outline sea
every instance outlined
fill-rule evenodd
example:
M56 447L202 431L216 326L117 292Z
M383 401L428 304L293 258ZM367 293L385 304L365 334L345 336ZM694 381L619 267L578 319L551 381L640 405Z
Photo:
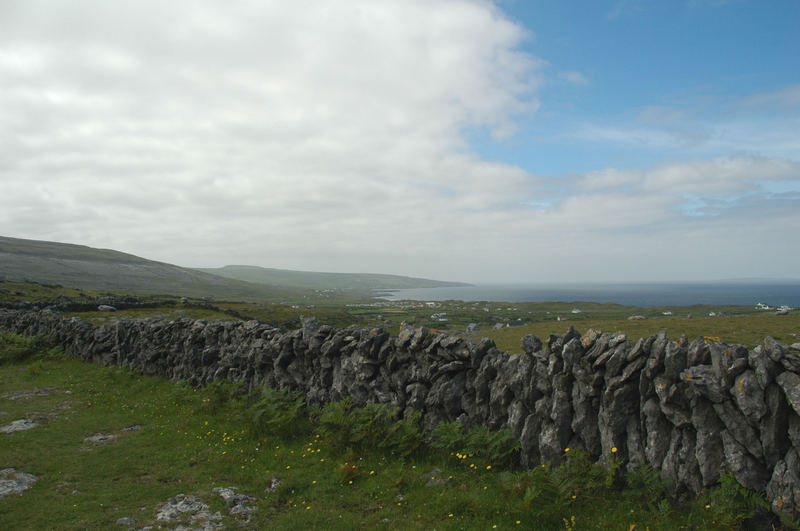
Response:
M378 298L395 301L402 300L431 301L458 300L469 301L538 302L581 302L614 303L627 306L648 307L704 305L754 305L761 303L774 307L785 306L800 308L800 280L782 282L746 282L740 281L700 283L666 283L560 284L475 285L471 286L386 290L379 290L375 294Z

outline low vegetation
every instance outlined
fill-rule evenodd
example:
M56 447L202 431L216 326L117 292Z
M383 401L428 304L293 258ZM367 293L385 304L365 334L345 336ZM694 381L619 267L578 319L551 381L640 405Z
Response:
M26 339L3 333L0 337L0 425L23 418L38 422L36 428L0 435L0 468L11 468L37 476L30 489L0 499L0 521L5 529L40 528L76 529L114 527L119 518L135 519L136 526L154 525L177 526L178 521L157 521L158 508L179 494L194 496L220 514L221 523L231 529L242 523L253 529L348 529L368 527L422 529L622 529L737 528L754 516L763 520L763 498L742 488L729 478L696 500L667 501L659 474L646 466L628 471L612 452L604 466L592 463L580 450L564 448L565 464L520 471L516 466L516 443L508 433L444 423L429 436L421 432L419 419L413 415L401 420L390 406L371 404L362 408L347 401L320 406L305 403L304 397L287 390L263 389L251 394L223 380L201 389L144 376L123 369L83 363L66 357L44 339ZM249 505L255 512L235 512L213 491L217 487L231 487L254 498Z
M531 333L545 340L552 334L563 334L570 325L583 332L592 327L607 332L623 331L634 341L666 329L671 339L685 334L690 340L700 336L718 337L724 342L752 347L768 335L789 344L800 341L800 310L794 310L780 317L771 312L743 306L705 306L640 308L613 304L544 302L522 303L443 301L437 302L368 300L339 292L331 299L328 294L276 302L213 301L164 295L118 294L106 291L81 290L31 282L0 281L0 303L69 301L102 303L115 298L132 296L142 301L154 303L152 307L126 309L111 313L96 311L71 311L66 315L78 316L94 324L105 324L119 319L153 318L167 321L184 317L211 320L256 319L286 329L299 327L301 316L314 316L326 324L342 328L354 324L362 326L379 326L396 334L404 323L466 336L476 341L486 336L495 341L500 349L513 354L521 353L521 337ZM464 332L470 322L478 326L477 332ZM643 315L645 320L627 320L631 315ZM572 313L579 306L580 313Z
M719 317L706 315L692 318L680 317L664 317L632 321L625 319L608 319L593 317L572 321L560 322L544 321L523 326L483 331L473 334L473 338L488 337L494 340L500 349L510 353L521 353L521 339L524 335L532 334L545 340L552 334L562 334L570 325L583 332L591 328L607 332L623 331L633 341L656 334L662 329L666 329L669 338L676 339L683 335L692 340L698 337L713 337L729 344L741 344L750 348L760 343L765 337L770 336L779 341L789 344L800 342L800 311L795 310L788 315L778 316L771 312L757 312Z

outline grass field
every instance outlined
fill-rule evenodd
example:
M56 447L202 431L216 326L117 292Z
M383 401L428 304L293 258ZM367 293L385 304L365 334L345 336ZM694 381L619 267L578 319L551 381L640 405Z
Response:
M179 521L157 521L158 508L179 494L190 495L221 514L219 523L227 528L272 529L511 529L732 529L750 512L753 496L730 485L681 504L665 501L657 474L644 468L631 475L587 463L580 452L566 450L567 464L553 469L546 465L530 471L515 470L475 448L436 449L428 445L408 446L408 436L398 445L375 444L348 434L359 426L336 424L360 417L357 409L342 420L321 409L301 407L292 417L283 409L237 395L233 387L222 384L199 390L123 370L70 360L46 344L6 334L0 336L0 426L25 417L40 424L33 429L0 435L0 468L12 468L38 477L29 490L0 499L0 526L4 529L87 529L114 528L119 518L134 518L137 527L152 525L174 528ZM251 516L230 514L230 507L212 490L216 487L237 487L237 492L254 497L246 505L257 509ZM91 442L90 436L107 435L105 442ZM189 512L182 522L189 524Z
M630 321L626 319L586 319L560 322L546 321L518 327L510 327L499 330L487 330L473 334L473 338L488 337L494 340L500 349L510 353L521 353L521 338L527 334L534 334L544 341L552 334L564 334L570 325L583 333L592 328L611 333L620 331L626 333L632 342L656 334L665 328L670 339L678 339L682 334L691 340L702 336L715 337L729 344L740 344L750 347L755 346L768 336L788 344L800 342L800 313L796 310L787 315L778 316L771 312L723 317L665 317L636 321Z

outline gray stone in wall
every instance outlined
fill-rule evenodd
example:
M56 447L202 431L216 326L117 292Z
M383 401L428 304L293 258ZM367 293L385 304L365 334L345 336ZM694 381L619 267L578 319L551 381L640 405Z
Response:
M543 350L533 354L534 360L532 383L536 394L540 396L549 396L552 392L552 386L550 377L548 375L548 353Z
M531 381L533 374L535 360L531 355L525 354L511 357L498 371L498 380L503 381L514 398L528 404L533 404L531 399L534 391Z
M726 390L733 384L733 379L748 368L748 350L741 346L730 347L724 344L718 343L712 343L710 346L711 358L711 363L715 376L722 384Z
M787 425L788 423L787 435L792 446L796 449L800 451L800 416L793 412L788 413L788 418Z
M780 361L781 364L785 370L800 374L800 343L794 343L784 354Z
M664 377L668 380L673 382L679 379L680 374L686 369L688 353L687 342L684 336L678 341L674 341L667 344L666 352L664 358Z
M539 450L539 436L542 417L536 414L530 414L525 419L520 437L520 441L521 449L520 454L522 467L532 468L543 462Z
M641 357L646 356L646 349L645 351L646 339L641 337L637 342L629 351L626 357L625 361L629 363ZM643 364L646 363L646 358Z
M724 467L725 459L721 432L726 428L716 415L711 402L699 396L693 403L692 412L692 424L696 431L696 441L695 454L702 479L702 487L707 488L713 486L719 479Z
M767 407L764 401L764 389L760 384L755 374L752 370L746 370L741 375L737 376L729 392L733 396L738 407L750 424L752 426L758 426L759 421L767 412Z
M593 366L597 359L608 350L608 343L611 337L610 334L604 333L594 338L594 339L591 343L591 347L587 347L588 349L585 353L584 360Z
M758 491L763 491L770 476L763 464L749 453L741 443L731 434L729 430L723 430L721 435L723 443L727 469L734 474L734 476L739 483L747 488Z
M630 351L630 343L624 340L615 345L611 355L607 360L605 366L605 377L607 381L611 378L620 375L627 362L628 355Z
M696 493L702 489L702 478L696 455L696 433L691 426L674 427L669 437L669 447L660 468L662 477L668 481L668 492L674 496L686 493Z
M697 337L689 346L687 352L687 366L692 367L698 365L705 365L710 364L711 357L709 343L702 337Z
M632 470L640 464L646 463L646 459L644 451L644 441L642 437L641 424L638 416L630 416L628 420L626 428L626 443L622 448L621 458L628 458L627 470Z
M661 330L656 336L651 345L645 369L647 377L652 380L664 371L664 359L668 342L666 330Z
M778 385L772 383L767 388L765 393L767 412L760 421L759 428L765 463L768 469L772 469L785 454L791 445L788 435L788 424L790 408L782 391Z
M538 446L541 460L545 463L549 463L555 466L561 463L564 451L567 447L568 441L562 443L559 439L558 429L550 419L546 418L541 421L538 437Z
M748 352L748 365L755 370L755 374L761 387L766 388L782 370L781 366L778 362L771 359L768 353L769 349L765 349L763 345L760 345Z
M521 437L525 422L530 412L528 408L522 400L514 400L508 409L508 427L516 439Z
M571 399L571 377L564 374L557 374L553 380L553 393L549 415L553 422L559 443L563 447L567 447L573 435L571 425L573 414L573 409Z
M649 464L655 468L659 468L663 462L670 445L669 437L673 427L663 414L658 401L655 397L646 401L642 409L643 422L645 435L645 456Z
M628 423L631 418L638 418L638 383L632 382L623 382L616 386L607 388L603 394L597 421L600 434L602 456L609 456L613 447L623 448L625 444Z
M598 427L598 417L600 405L600 399L596 396L588 396L584 394L586 388L580 385L574 384L572 388L572 394L573 414L571 424L571 430L580 438L582 446L595 458L599 456L601 447L600 434Z
M755 458L763 459L763 450L758 432L749 424L744 415L736 406L732 401L727 401L720 404L714 404L713 407L717 415L726 427L728 433L734 439Z
M571 373L573 366L584 356L584 350L580 338L574 338L563 345L561 356L563 360L563 372L566 374Z
M463 413L461 406L461 396L465 390L466 380L466 374L463 372L458 372L445 377L440 377L433 381L430 389L425 400L425 410L431 413L435 413L441 420L454 421Z
M691 386L697 394L710 400L715 403L721 403L730 398L729 389L724 380L718 377L712 365L697 365L689 368L681 374L681 380Z
M524 352L531 355L536 352L542 350L543 345L540 339L534 335L525 335L521 340L522 348Z
M691 424L689 408L690 400L683 391L683 386L672 380L664 375L655 378L654 382L654 388L659 401L659 407L664 415L674 426L679 427Z
M778 462L774 468L769 482L766 488L767 499L771 501L771 507L774 512L792 515L800 511L800 461L797 448L792 448L787 453L784 459Z
M787 370L776 377L776 381L784 391L786 398L791 406L797 414L800 414L800 376Z
M773 362L780 362L781 360L789 350L788 346L780 342L769 336L762 341L760 346L764 354L766 354Z

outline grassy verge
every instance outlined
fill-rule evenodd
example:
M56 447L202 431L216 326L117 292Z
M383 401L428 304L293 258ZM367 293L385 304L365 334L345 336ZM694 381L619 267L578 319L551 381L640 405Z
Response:
M318 408L304 406L302 398L278 391L247 397L223 382L199 390L123 370L68 360L44 343L2 334L0 342L0 426L24 417L40 423L35 429L0 435L0 468L13 468L39 478L27 491L0 499L0 521L5 529L73 529L114 527L119 518L134 518L138 526L153 525L173 528L178 524L156 521L157 507L179 494L191 495L220 512L225 528L235 528L249 517L235 514L212 489L231 486L255 498L250 505L257 508L245 526L252 529L349 529L366 527L388 529L659 529L737 527L752 511L754 497L728 484L702 498L676 505L663 499L663 486L657 473L644 467L626 475L610 455L611 468L592 465L581 452L566 450L567 464L554 469L546 465L527 472L515 469L508 436L476 430L467 433L445 424L434 444L427 443L413 421L397 422L386 407L356 408L345 402ZM100 434L111 437L101 443L87 439Z
M788 315L778 316L771 312L748 315L734 315L727 317L696 317L691 319L674 317L632 321L625 319L585 319L577 321L539 322L524 326L482 331L473 334L473 338L488 337L494 340L500 349L510 353L521 353L521 338L527 334L533 334L545 341L551 334L563 334L571 325L583 333L592 328L611 333L623 330L633 342L642 337L648 337L666 328L669 339L677 339L684 334L691 340L701 336L715 337L729 344L742 344L749 347L755 346L768 336L788 344L800 341L800 311L795 310Z

